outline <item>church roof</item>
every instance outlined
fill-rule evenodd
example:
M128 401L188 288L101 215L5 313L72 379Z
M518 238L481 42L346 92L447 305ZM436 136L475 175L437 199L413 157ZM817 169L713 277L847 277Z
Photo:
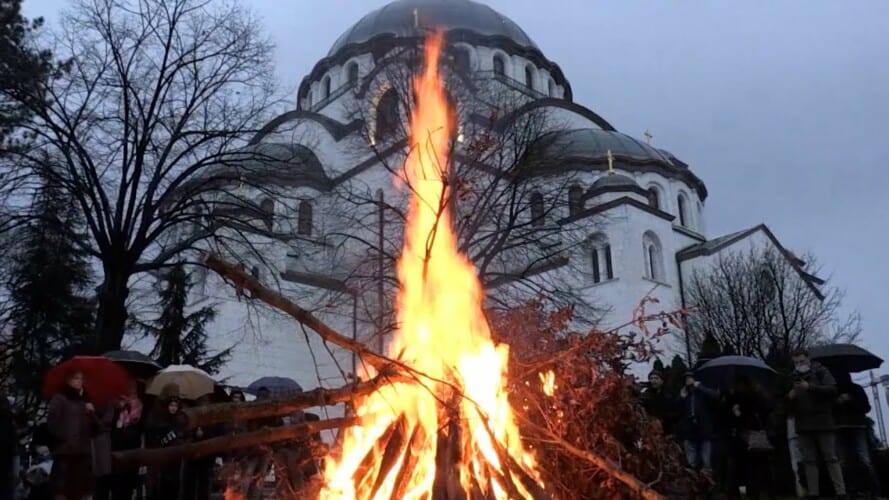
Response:
M388 35L401 38L423 37L430 29L439 28L447 31L464 31L484 36L503 38L527 48L537 49L536 45L531 39L516 23L486 5L470 0L396 0L364 16L337 39L328 53L329 58L349 45L365 43L379 36Z
M615 130L606 130L591 128L584 128L553 132L549 138L543 137L541 141L547 141L547 148L555 155L561 158L606 159L609 150L614 157L639 162L655 162L675 167L686 166L675 163L669 155L639 140Z
M625 175L612 173L601 177L594 182L592 186L592 189L611 187L639 187L635 180Z

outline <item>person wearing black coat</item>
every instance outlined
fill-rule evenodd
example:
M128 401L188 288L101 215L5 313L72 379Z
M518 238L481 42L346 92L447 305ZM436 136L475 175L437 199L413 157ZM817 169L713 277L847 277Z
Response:
M678 417L678 408L676 399L668 393L664 385L664 376L660 371L654 370L648 375L649 385L641 394L641 402L647 413L660 421L664 435L672 435L675 431L675 424Z
M712 446L715 435L713 417L713 405L718 402L719 395L718 391L708 388L695 379L693 372L688 372L685 378L685 386L681 389L679 401L680 411L680 417L677 434L683 445L687 461L692 468L708 470L712 469Z
M184 422L181 410L182 406L180 398L176 395L162 394L157 401L154 409L146 424L146 448L159 448L179 445L185 442ZM173 464L165 465L150 471L153 483L152 492L152 500L175 500L179 497L182 467L181 461Z
M864 389L853 382L849 373L837 372L835 376L838 395L834 409L834 418L837 430L837 451L844 468L844 476L851 479L859 471L866 474L866 481L850 481L850 484L867 484L867 493L875 496L880 493L880 485L871 455L868 437L868 424L867 415L872 409Z
M746 376L738 376L735 381L732 391L726 395L725 402L726 417L729 439L729 465L727 486L729 498L739 498L739 479L743 477L747 490L747 495L753 498L760 498L767 493L770 481L769 450L751 449L748 439L749 433L766 431L770 411L767 398Z
M0 500L12 499L15 488L14 467L18 445L14 414L5 394L0 391Z

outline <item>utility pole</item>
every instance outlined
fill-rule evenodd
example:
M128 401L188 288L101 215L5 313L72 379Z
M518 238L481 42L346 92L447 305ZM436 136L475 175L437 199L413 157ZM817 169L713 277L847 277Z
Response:
M887 442L887 434L883 412L882 403L880 399L878 385L882 385L885 387L887 394L887 399L889 399L889 376L883 376L878 379L874 375L873 371L869 371L869 375L870 381L866 384L871 387L874 404L873 406L877 421L876 424L882 446L885 446Z

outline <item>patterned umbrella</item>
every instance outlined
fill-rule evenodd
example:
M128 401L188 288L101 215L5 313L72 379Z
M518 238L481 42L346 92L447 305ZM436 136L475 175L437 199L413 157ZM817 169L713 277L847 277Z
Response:
M103 357L110 359L125 368L135 377L141 379L147 379L154 375L162 369L162 366L148 356L137 351L127 350L118 350L104 353Z
M43 389L44 397L49 398L63 390L67 386L68 380L73 373L78 372L83 374L84 381L83 385L86 398L98 407L107 406L120 396L127 394L130 383L130 377L126 370L105 357L91 356L75 356L51 369L45 374Z
M164 387L171 384L178 386L180 397L184 399L195 400L205 395L213 393L216 382L209 374L202 370L188 365L172 365L157 373L147 384L146 393L152 395L160 395Z
M255 396L260 389L264 388L268 389L272 398L281 398L297 394L303 392L302 387L293 379L286 377L269 376L260 378L249 384L245 391L246 392Z

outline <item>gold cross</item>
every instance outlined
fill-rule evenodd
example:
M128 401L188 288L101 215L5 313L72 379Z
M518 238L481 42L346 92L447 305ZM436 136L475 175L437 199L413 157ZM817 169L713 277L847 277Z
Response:
M613 157L611 152L609 148L607 151L608 167L608 171L609 175L614 173L613 161Z
M643 134L646 140L647 144L651 145L651 140L653 137L651 133L647 130L646 130L644 134Z

